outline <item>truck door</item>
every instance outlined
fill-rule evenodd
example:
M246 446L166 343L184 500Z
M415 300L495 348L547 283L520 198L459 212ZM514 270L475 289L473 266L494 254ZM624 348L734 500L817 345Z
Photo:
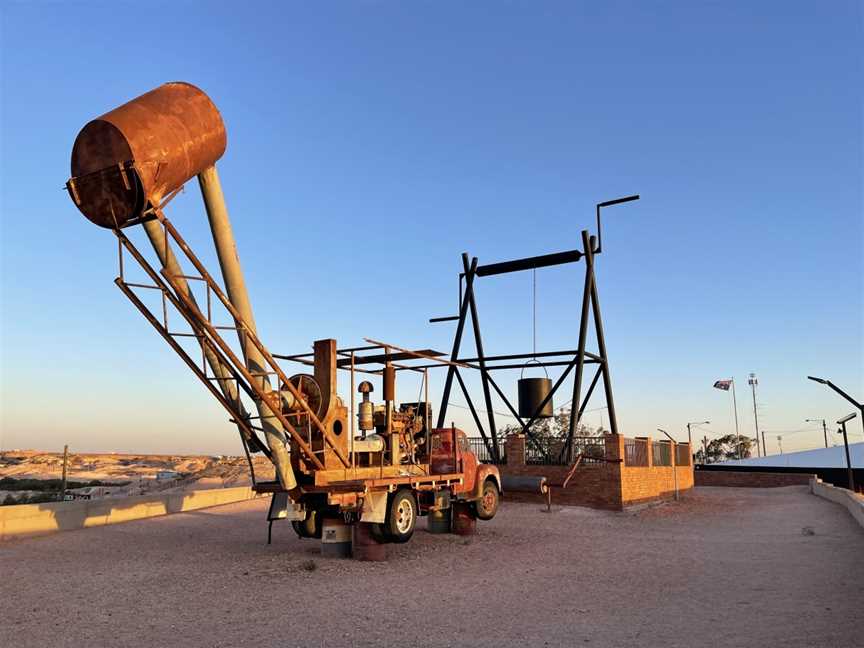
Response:
M475 454L471 449L469 439L460 429L457 433L457 449L459 457L459 466L463 474L463 485L455 489L456 492L473 492L478 468L478 462Z
M430 461L430 466L432 474L444 474L458 472L458 463L456 456L458 449L454 447L454 430L450 429L437 429L433 431L431 438Z

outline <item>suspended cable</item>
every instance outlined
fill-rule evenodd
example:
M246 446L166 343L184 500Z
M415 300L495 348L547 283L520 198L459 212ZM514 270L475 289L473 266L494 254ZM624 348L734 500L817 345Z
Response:
M536 321L536 307L537 303L536 290L536 268L534 268L532 272L533 287L533 358L536 362L536 340L537 338L536 334L537 330Z

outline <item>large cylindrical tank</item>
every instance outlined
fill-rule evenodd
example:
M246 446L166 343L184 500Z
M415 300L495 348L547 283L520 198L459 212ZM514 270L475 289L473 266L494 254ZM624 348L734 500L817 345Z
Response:
M171 82L158 87L87 123L75 139L71 159L71 180L66 184L70 194L80 211L90 220L100 226L115 229L134 223L148 204L156 204L206 168L210 167L223 155L227 143L225 127L217 108L205 93L193 85L182 82Z
M509 475L505 474L502 478L503 483L502 486L505 493L510 492L525 492L541 494L546 494L549 488L546 476L523 476Z

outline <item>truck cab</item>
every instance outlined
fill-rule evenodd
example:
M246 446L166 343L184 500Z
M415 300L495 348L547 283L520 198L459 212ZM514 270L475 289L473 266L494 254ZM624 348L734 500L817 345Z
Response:
M461 430L454 427L432 429L430 436L429 461L431 474L439 474L462 473L462 482L453 486L452 493L457 500L473 502L478 519L490 520L496 514L501 490L501 480L498 468L493 465L480 463L476 455L472 450L467 435Z

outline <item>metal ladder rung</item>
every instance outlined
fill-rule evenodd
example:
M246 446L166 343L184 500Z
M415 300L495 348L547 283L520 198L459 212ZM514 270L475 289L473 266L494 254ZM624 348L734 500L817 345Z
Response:
M161 291L164 290L160 287L155 285L145 284L127 282L123 281L124 285L128 287L133 287L147 289L157 290Z

